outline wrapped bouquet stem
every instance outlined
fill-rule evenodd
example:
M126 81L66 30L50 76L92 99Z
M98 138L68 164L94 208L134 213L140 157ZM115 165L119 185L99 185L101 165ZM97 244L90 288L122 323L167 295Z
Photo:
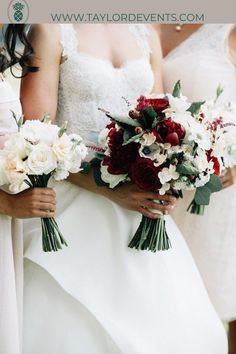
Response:
M168 236L166 229L165 222L165 218L162 212L152 209L150 209L151 212L159 214L161 216L157 219L153 219L143 216L139 226L135 234L130 242L128 246L131 248L134 248L138 250L148 250L154 252L167 250L171 247L171 243ZM157 204L161 202L158 200L154 200Z

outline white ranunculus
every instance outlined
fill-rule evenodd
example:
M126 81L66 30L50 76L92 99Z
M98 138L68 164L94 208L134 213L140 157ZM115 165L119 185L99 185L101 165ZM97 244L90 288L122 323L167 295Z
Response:
M34 175L39 175L46 174L46 175L55 170L57 166L57 162L51 148L44 144L39 144L34 146L26 162L29 172L29 174Z
M108 167L103 165L101 167L101 177L104 182L109 184L109 187L112 188L116 187L119 183L124 182L128 180L128 178L127 174L113 175L108 172Z
M172 180L177 180L179 178L179 174L180 173L176 172L176 166L172 165L170 165L169 168L163 168L161 172L158 173L158 176L162 185L163 185L168 182Z
M52 148L53 151L56 156L56 157L59 162L68 160L69 159L72 152L73 143L72 142L68 135L64 134L62 136L57 138L54 142Z

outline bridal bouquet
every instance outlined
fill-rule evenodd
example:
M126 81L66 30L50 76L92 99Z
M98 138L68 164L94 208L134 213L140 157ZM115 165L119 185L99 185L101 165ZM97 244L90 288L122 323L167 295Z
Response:
M113 188L130 180L142 191L155 191L162 195L170 193L178 197L182 195L182 190L197 189L194 201L199 206L208 204L211 193L221 190L222 186L219 178L221 163L221 156L213 141L213 137L216 131L217 122L212 120L212 130L204 121L202 108L204 102L189 103L186 97L181 95L180 82L177 82L172 94L161 95L157 97L139 97L132 110L130 106L127 115L120 116L106 112L107 116L111 119L111 123L100 133L99 142L103 148L104 153L93 162L95 178L99 185L106 184ZM168 250L171 246L166 230L164 216L160 214L160 218L154 220L143 216L139 227L128 247L156 252L156 250ZM217 130L219 137L224 133Z
M17 123L19 128L17 133L11 134L6 142L4 147L0 152L0 186L7 185L10 193L18 193L29 187L47 187L49 179L52 177L57 181L66 179L70 173L78 173L81 169L81 164L87 153L87 150L80 136L75 134L66 135L66 126L60 127L52 124L46 115L42 121L34 120L29 120L24 123L22 117ZM68 246L62 235L54 218L41 218L42 230L42 239L43 249L45 252L58 251L63 245Z

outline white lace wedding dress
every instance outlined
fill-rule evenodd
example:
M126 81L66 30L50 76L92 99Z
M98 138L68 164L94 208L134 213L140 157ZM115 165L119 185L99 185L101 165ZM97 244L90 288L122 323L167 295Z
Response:
M194 194L190 192L185 193L184 201L182 199L173 214L174 219L181 230L190 248L204 281L212 301L221 319L228 321L236 319L236 239L235 235L236 225L236 186L234 185L212 196L210 206L206 208L204 216L186 215L186 210ZM170 91L177 80L181 80L183 92L191 100L199 101L215 97L216 88L220 83L224 90L218 102L236 102L236 61L233 65L233 58L230 53L228 42L229 35L235 25L230 24L206 24L200 28L166 57L164 64L164 82L166 91Z
M227 354L227 345L225 331L208 298L197 270L181 235L170 217L166 218L167 228L172 244L171 250L154 254L149 252L138 252L127 247L129 241L141 220L141 215L121 208L107 199L66 183L58 184L57 191L58 210L57 219L63 233L68 242L69 247L55 254L42 253L40 225L33 221L27 222L25 226L26 247L25 290L24 354L191 354ZM122 96L132 101L141 94L150 93L153 83L153 76L149 62L149 50L146 27L142 25L133 25L129 27L140 49L140 58L126 63L120 68L113 68L111 61L95 58L80 52L72 25L62 25L62 43L67 60L61 65L59 93L58 122L68 120L70 130L81 134L87 142L107 123L107 118L96 108L100 107L121 112L125 107Z

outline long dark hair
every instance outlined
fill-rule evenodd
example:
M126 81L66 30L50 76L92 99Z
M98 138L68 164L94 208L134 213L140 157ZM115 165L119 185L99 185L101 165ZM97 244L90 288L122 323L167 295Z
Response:
M34 51L27 37L27 25L19 24L9 24L5 30L4 37L5 49L2 49L0 56L0 72L5 71L9 66L13 75L16 76L12 71L12 67L17 64L19 64L23 71L24 75L30 72L37 72L38 68L30 64L33 56L34 55ZM16 48L18 42L24 46L23 54L16 50Z

